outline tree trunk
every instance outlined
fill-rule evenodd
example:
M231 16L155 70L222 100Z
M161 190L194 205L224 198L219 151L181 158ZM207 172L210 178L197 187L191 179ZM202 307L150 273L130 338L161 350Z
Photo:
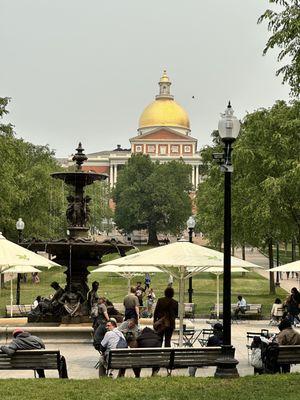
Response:
M271 237L268 241L268 247L269 263L269 267L270 269L274 267L273 250L273 242ZM272 272L270 272L270 285L269 294L273 294L277 293L275 292L274 273Z
M236 247L232 246L232 256L236 255L235 254L235 248Z
M0 288L3 289L4 287L4 274L1 274Z
M243 245L242 248L242 259L245 260L246 260L245 245Z
M294 237L292 239L292 262L296 261L296 241Z
M285 240L285 256L287 256L288 244L287 240L286 242Z
M158 241L156 228L152 226L149 226L148 231L149 234L148 239L148 245L157 246L159 245L159 241Z

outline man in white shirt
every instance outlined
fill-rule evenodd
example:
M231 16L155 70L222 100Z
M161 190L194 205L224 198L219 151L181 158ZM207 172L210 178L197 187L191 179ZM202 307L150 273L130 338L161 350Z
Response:
M126 341L123 334L117 327L116 319L109 319L106 324L107 331L104 336L103 340L101 342L100 346L101 354L99 362L99 376L106 376L106 369L107 359L109 351L118 347L118 344L121 338ZM125 375L125 369L120 369L119 372L118 377L121 377Z
M238 300L236 308L234 314L237 318L239 313L245 314L245 312L247 308L247 303L245 299L240 295L236 298L238 298Z

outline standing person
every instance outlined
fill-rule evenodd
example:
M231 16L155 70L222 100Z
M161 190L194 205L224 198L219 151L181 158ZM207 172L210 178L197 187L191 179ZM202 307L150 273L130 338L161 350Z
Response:
M173 277L170 273L168 280L168 287L172 287L173 285Z
M151 280L149 273L146 273L145 276L145 291L150 288Z
M109 319L106 324L107 331L100 345L100 349L102 354L99 361L99 376L104 376L106 373L106 366L108 355L110 350L115 349L120 347L119 344L121 341L125 345L121 347L127 347L127 344L123 334L120 330L118 330L116 321L113 319ZM125 369L121 368L119 371L118 377L123 377L125 374Z
M28 332L27 332L22 329L18 328L13 331L13 338L12 342L8 345L2 346L0 348L1 352L6 354L10 357L18 350L26 350L45 349L45 346L43 342L39 337L32 335ZM38 368L37 371L39 378L45 378L44 370Z
M155 309L154 314L154 324L160 320L164 319L164 327L157 332L161 340L161 344L165 339L165 347L171 347L171 339L173 332L175 328L175 320L178 315L178 302L173 299L174 295L174 291L172 287L167 287L164 293L165 297L158 299Z
M135 296L136 290L134 287L131 287L130 294L126 295L123 301L123 302L125 309L125 320L134 318L137 322L139 318L139 301L136 295Z
M239 313L245 314L245 312L247 308L247 303L245 299L240 295L236 298L238 298L238 300L234 314L235 318L237 318Z
M137 284L135 290L135 294L137 297L139 302L139 306L143 306L143 298L145 290L144 289L141 284L141 282L137 282Z
M287 299L286 298L285 304L291 323L295 325L299 323L299 317L298 315L300 311L299 307L300 303L300 294L298 290L294 287L291 289L291 293Z
M152 316L152 310L155 299L156 297L153 288L151 288L148 293L147 296L147 310L150 317Z
M223 344L223 325L220 323L215 323L213 327L213 335L209 337L207 344L207 347L211 347L220 346ZM188 370L189 376L194 377L195 377L196 371L197 371L197 367L189 367Z

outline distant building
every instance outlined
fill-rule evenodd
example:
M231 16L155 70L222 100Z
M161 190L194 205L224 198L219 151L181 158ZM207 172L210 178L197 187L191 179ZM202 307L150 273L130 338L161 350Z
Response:
M139 120L138 135L129 139L130 143L130 149L123 149L118 144L116 149L109 151L102 151L88 154L88 161L84 164L83 169L108 174L110 186L113 187L117 180L118 172L133 154L140 153L149 155L153 161L166 162L177 159L181 159L186 163L192 166L191 181L195 190L200 182L199 166L201 165L201 157L197 149L197 140L191 136L190 124L188 115L184 109L174 100L174 96L170 92L171 82L165 70L159 82L159 92L154 101L145 108ZM71 165L71 157L69 160Z

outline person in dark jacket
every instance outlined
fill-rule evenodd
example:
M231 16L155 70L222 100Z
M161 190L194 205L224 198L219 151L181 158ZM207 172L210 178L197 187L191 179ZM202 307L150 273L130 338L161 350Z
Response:
M223 325L220 323L216 323L213 327L213 335L209 337L207 344L207 347L214 347L221 346L223 343ZM189 376L194 377L195 377L196 371L197 371L197 367L189 367L188 370Z
M0 347L1 352L6 354L11 357L17 350L26 350L45 349L45 346L42 340L38 337L30 334L30 333L18 328L13 331L13 340L9 345L5 345ZM40 378L45 378L44 370L38 369L37 368L37 372Z
M161 345L165 339L165 347L171 347L171 339L173 332L175 328L175 320L178 315L178 302L173 299L174 295L174 291L172 287L167 287L164 293L165 297L158 299L155 309L154 314L154 323L164 317L166 318L168 326L163 329L162 331L158 332L161 340Z
M137 338L136 340L138 349L139 348L146 348L161 347L161 340L159 336L151 329L149 327L145 327ZM141 368L133 368L134 373L136 378L140 377ZM152 368L152 376L154 376L158 373L159 369L160 368Z

